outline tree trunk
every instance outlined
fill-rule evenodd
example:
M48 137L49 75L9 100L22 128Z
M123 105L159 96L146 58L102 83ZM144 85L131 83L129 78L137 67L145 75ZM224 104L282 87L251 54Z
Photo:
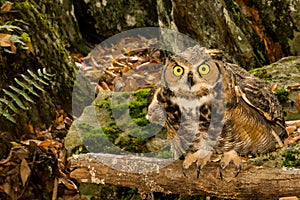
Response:
M158 26L179 31L195 39L199 44L208 48L215 48L223 50L226 58L230 61L238 64L247 69L249 69L272 63L285 56L292 55L299 55L300 27L300 3L296 0L253 1L235 0L220 0L206 1L200 0L196 1L192 0L149 0L141 2L133 0L129 1L121 1L109 0L100 2L96 1L87 1L79 0L74 2L75 13L77 17L80 28L84 38L93 43L99 43L105 39L126 30L140 27L151 26Z
M232 0L197 1L189 0L172 0L164 1L158 0L158 13L160 26L177 30L190 36L204 46L210 48L222 49L225 53L226 58L231 61L239 64L246 69L250 69L271 63L287 55L299 55L299 11L300 5L299 1L276 1L254 1Z
M82 34L85 39L92 43L97 44L110 37L123 31L135 28L149 26L158 26L157 19L156 4L156 0L146 0L142 1L136 0L117 0L93 1L75 0L74 5L75 11Z
M45 125L48 127L55 117L55 109L60 106L71 113L71 94L75 75L74 70L75 64L70 58L69 53L64 46L69 43L74 43L76 39L81 37L78 31L74 17L71 11L71 1L52 1L42 0L40 1L15 1L10 12L1 15L1 25L8 23L23 29L19 31L10 32L5 29L0 30L3 32L13 34L20 36L25 33L29 35L30 40L27 41L28 50L24 50L17 48L16 54L11 54L4 52L4 48L1 49L1 68L0 77L1 75L0 87L9 90L10 84L15 86L14 78L21 79L20 74L28 75L27 69L36 73L38 69L46 68L47 73L56 75L52 79L49 86L44 87L47 93L39 93L39 97L32 97L36 103L27 102L24 98L25 103L30 109L26 111L21 110L21 115L13 114L17 121L16 124L11 123L1 116L1 130L10 131L20 135L18 137L29 132L28 125L33 125L33 127L41 127Z
M80 154L82 155L70 157L71 167L75 170L71 172L70 176L80 182L84 183L107 184L121 186L138 188L139 191L147 193L154 192L159 192L169 194L207 195L221 198L242 199L275 199L286 196L300 196L300 171L296 169L258 167L250 164L244 164L242 170L238 176L234 177L236 169L230 165L223 173L223 179L221 180L219 174L219 163L208 163L201 171L200 178L196 180L196 166L191 166L187 173L188 178L184 176L182 172L182 161L176 161L169 165L164 166L167 161L163 159L105 154ZM128 171L141 171L141 168L148 169L154 169L150 172L146 173L132 173Z

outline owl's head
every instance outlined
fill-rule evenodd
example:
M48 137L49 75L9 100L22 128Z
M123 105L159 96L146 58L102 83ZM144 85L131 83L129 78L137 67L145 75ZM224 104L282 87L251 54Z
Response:
M220 77L220 73L218 65L210 56L206 53L205 48L201 48L197 47L188 49L182 53L169 57L166 61L163 72L163 78L162 76L164 86L176 93L187 94L197 94L200 90L204 90L209 91L215 84Z

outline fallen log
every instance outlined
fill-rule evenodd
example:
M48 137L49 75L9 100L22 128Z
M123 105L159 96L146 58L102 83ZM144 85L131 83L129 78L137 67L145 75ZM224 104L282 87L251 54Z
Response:
M152 158L133 156L96 153L90 153L69 157L72 171L69 176L75 179L80 183L111 184L109 185L137 188L141 192L145 193L158 192L170 194L207 195L221 198L240 199L277 199L288 196L296 196L300 197L300 169L294 168L272 168L255 166L249 163L244 163L243 168L237 177L234 177L236 170L233 166L229 167L223 171L223 180L220 179L219 168L219 163L213 162L208 163L200 172L200 178L196 180L196 168L193 164L187 172L187 177L182 174L182 161L172 161L165 159Z

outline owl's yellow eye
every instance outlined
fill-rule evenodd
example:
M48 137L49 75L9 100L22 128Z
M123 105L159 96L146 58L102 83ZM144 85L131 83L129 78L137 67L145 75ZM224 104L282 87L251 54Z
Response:
M183 69L181 66L176 65L173 69L173 74L178 77L182 75L183 75L184 70Z
M201 75L206 75L210 72L210 68L207 64L203 64L199 66L198 71Z

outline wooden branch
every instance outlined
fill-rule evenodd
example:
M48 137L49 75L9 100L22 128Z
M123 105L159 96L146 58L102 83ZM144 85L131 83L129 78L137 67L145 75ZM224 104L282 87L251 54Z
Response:
M182 194L195 195L202 194L220 197L221 198L246 199L277 199L284 196L296 196L300 197L300 169L272 168L260 167L245 163L242 170L238 176L234 177L236 169L232 166L223 171L223 180L220 179L219 172L219 163L209 162L201 171L200 178L196 180L196 168L193 164L187 172L188 177L184 176L181 169L182 161L176 161L168 163L171 160L131 156L126 156L107 154L91 154L83 154L69 158L72 170L70 176L80 182L85 183L108 184L119 186L138 188L140 192L160 192L170 194ZM152 169L152 172L142 173L143 169ZM138 171L141 173L132 173L127 171Z

